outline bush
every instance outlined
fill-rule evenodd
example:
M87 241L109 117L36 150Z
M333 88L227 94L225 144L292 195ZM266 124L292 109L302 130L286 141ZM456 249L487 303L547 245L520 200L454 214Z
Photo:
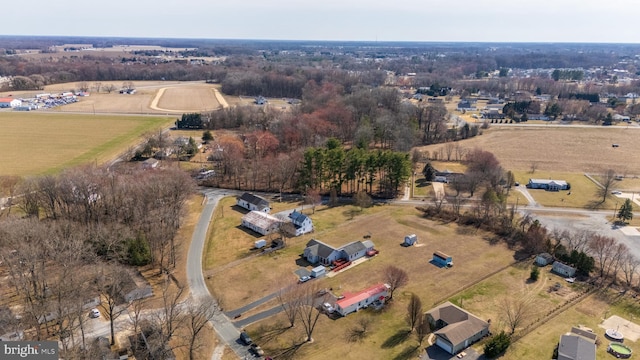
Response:
M494 358L505 351L510 345L511 338L508 334L502 331L492 338L484 347L484 355L489 358Z
M538 280L540 272L539 268L535 265L533 265L531 269L530 276L530 280L535 282L536 281Z

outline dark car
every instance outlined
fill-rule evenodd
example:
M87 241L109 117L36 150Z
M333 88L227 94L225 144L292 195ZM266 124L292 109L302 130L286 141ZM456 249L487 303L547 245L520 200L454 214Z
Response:
M253 342L249 335L244 331L240 333L240 340L246 345L251 345Z

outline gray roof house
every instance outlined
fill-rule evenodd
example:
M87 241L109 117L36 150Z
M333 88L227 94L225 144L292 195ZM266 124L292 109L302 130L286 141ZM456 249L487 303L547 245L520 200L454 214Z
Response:
M572 277L576 274L576 269L573 267L562 263L558 261L554 261L552 267L552 271L562 276L568 277Z
M344 259L350 261L356 260L366 255L367 251L374 249L374 244L371 240L359 241L354 241L340 247L339 248L335 248L316 239L312 239L307 243L303 253L303 257L312 264L320 263L324 265L329 265L334 261L338 259Z
M367 248L361 241L355 241L345 245L340 249L341 251L342 258L352 261L362 257L366 254Z
M456 354L489 334L489 323L480 319L450 302L447 302L426 312L427 319L433 328L438 329L433 333L436 338L436 345L451 354Z
M340 257L340 251L331 246L324 243L316 239L311 239L307 244L303 254L304 258L308 261L313 264L318 263L325 265L329 265Z
M561 336L558 347L558 355L557 360L596 360L596 338L595 334L573 327L571 332Z
M259 196L249 193L243 193L237 200L237 205L248 210L253 211L259 211L269 213L271 209L269 202L265 199Z
M300 212L295 210L289 214L289 218L293 224L295 228L295 235L298 236L314 231L313 224L311 218Z

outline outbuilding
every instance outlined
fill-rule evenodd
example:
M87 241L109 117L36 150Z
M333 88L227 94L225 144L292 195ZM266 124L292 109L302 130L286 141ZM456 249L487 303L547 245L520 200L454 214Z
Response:
M403 245L406 246L410 246L414 245L417 241L417 236L416 234L413 234L405 236Z
M323 266L316 266L318 267L314 267L311 271L310 276L316 278L323 276L326 274L326 268Z
M536 256L535 263L539 266L545 266L552 263L554 261L554 257L550 254L545 252L540 254Z
M453 266L453 264L452 257L439 251L437 251L433 253L433 255L432 262L439 266L444 267L449 267Z
M568 265L562 263L558 261L555 261L552 266L552 271L562 276L568 277L572 277L576 274L576 269Z

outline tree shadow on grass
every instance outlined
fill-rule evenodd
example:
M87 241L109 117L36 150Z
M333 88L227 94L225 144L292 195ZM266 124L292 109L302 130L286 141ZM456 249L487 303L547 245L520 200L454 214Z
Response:
M255 338L262 343L267 343L277 338L284 333L292 329L288 324L283 324L282 322L278 322L271 326L260 326L257 332L260 335Z
M407 340L408 340L411 333L412 332L410 332L406 330L400 330L386 340L381 346L383 348L392 348L403 343Z
M293 344L290 346L280 350L282 351L280 352L275 354L273 357L278 359L291 360L295 359L298 351L305 343L300 343L298 344Z
M593 210L601 209L603 207L604 203L603 201L599 200L591 200L593 201L589 201L585 206L586 209Z
M420 347L419 345L415 345L407 347L406 348L392 359L396 360L406 360L415 358L418 354Z

